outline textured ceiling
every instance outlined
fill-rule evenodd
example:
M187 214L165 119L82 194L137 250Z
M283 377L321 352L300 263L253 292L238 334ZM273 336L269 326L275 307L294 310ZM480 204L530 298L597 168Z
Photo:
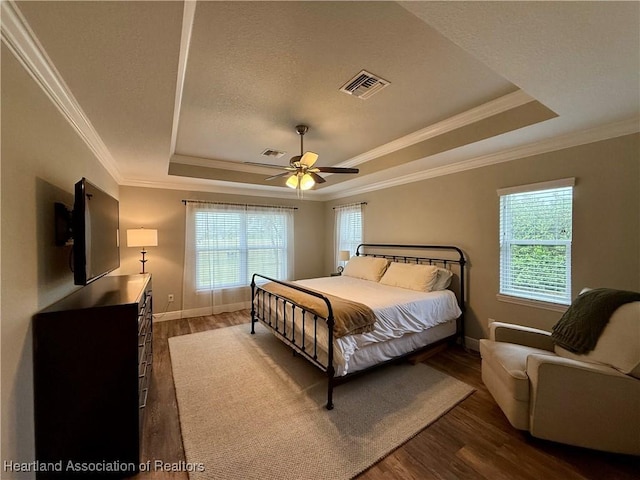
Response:
M176 148L178 154L232 161L261 161L260 153L266 148L288 151L284 162L299 152L299 140L293 127L302 122L311 128L305 139L307 147L321 154L322 164L332 165L429 125L516 90L515 86L505 80L397 4L388 2L288 2L273 4L269 2L205 2L198 5L194 22ZM339 92L339 87L364 68L391 82L390 86L365 101ZM238 133L245 134L239 142Z
M142 178L151 170L161 168L166 172L169 155L181 28L182 2L29 2L17 3L53 64L99 134L116 161L123 178Z
M122 184L222 191L277 196L292 194L281 182L264 180L277 171L243 164L248 161L285 165L301 148L293 127L301 122L310 125L304 147L320 154L319 165L354 166L361 169L359 176L327 175L327 182L305 198L326 199L450 170L457 165L481 165L508 152L535 151L529 145L564 144L553 139L624 123L624 129L612 129L611 135L640 130L640 6L639 2L201 2L194 3L145 1L35 2L12 2L24 18L24 25L71 97L75 99L113 158L115 177ZM340 86L363 68L382 77L392 84L368 100L361 100L339 92ZM279 160L259 156L265 147L288 152Z

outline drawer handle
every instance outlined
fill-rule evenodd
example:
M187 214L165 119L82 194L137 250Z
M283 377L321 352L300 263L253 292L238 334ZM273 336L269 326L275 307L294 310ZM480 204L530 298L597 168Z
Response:
M143 391L144 399L142 403L139 408L142 409L146 407L148 394L148 388L145 388Z
M145 359L147 352L147 343L145 343L140 347L140 345L138 348L139 364L141 360Z
M151 329L151 322L149 318L147 317L139 317L138 320L138 334L140 335L144 333L145 333Z
M147 370L147 366L148 364L146 360L142 362L141 361L141 365L144 365L144 368L142 373L139 373L139 378L144 378L146 375Z

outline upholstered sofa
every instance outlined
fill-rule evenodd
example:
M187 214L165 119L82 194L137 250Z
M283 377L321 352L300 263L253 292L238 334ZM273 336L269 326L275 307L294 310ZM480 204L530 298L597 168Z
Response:
M640 455L640 302L631 302L616 309L601 334L594 349L587 354L577 355L555 345L550 332L511 324L495 322L490 325L490 338L479 340L482 359L482 379L511 424L517 429L526 430L536 437L588 448L620 453Z

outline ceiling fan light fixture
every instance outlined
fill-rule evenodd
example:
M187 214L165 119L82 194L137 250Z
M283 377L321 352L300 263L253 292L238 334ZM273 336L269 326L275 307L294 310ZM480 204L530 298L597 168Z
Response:
M298 198L302 198L302 192L311 189L317 184L322 184L327 181L317 172L336 173L345 173L356 174L360 171L355 168L329 167L317 167L315 164L319 156L315 153L309 151L305 152L304 147L303 138L308 129L307 125L296 125L296 132L300 137L300 155L296 155L290 158L288 166L280 166L276 165L251 162L244 162L249 164L285 170L287 171L276 175L270 176L265 180L271 180L289 175L285 183L287 187L297 190Z
M298 175L296 174L294 174L290 176L286 182L286 185L291 188L293 189L297 189L298 187L299 182L298 181Z
M303 190L308 190L312 188L315 184L315 182L313 178L310 174L306 173L305 173L300 180L299 185L300 189Z

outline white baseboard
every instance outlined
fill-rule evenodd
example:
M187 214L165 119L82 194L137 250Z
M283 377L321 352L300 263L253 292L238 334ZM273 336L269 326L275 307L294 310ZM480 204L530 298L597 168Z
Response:
M479 340L474 338L469 337L465 337L465 345L468 349L476 351L479 351Z
M241 302L210 307L205 307L183 310L164 312L166 313L158 313L153 315L154 321L164 321L210 315L236 311L251 308L251 304L250 300L245 302Z

